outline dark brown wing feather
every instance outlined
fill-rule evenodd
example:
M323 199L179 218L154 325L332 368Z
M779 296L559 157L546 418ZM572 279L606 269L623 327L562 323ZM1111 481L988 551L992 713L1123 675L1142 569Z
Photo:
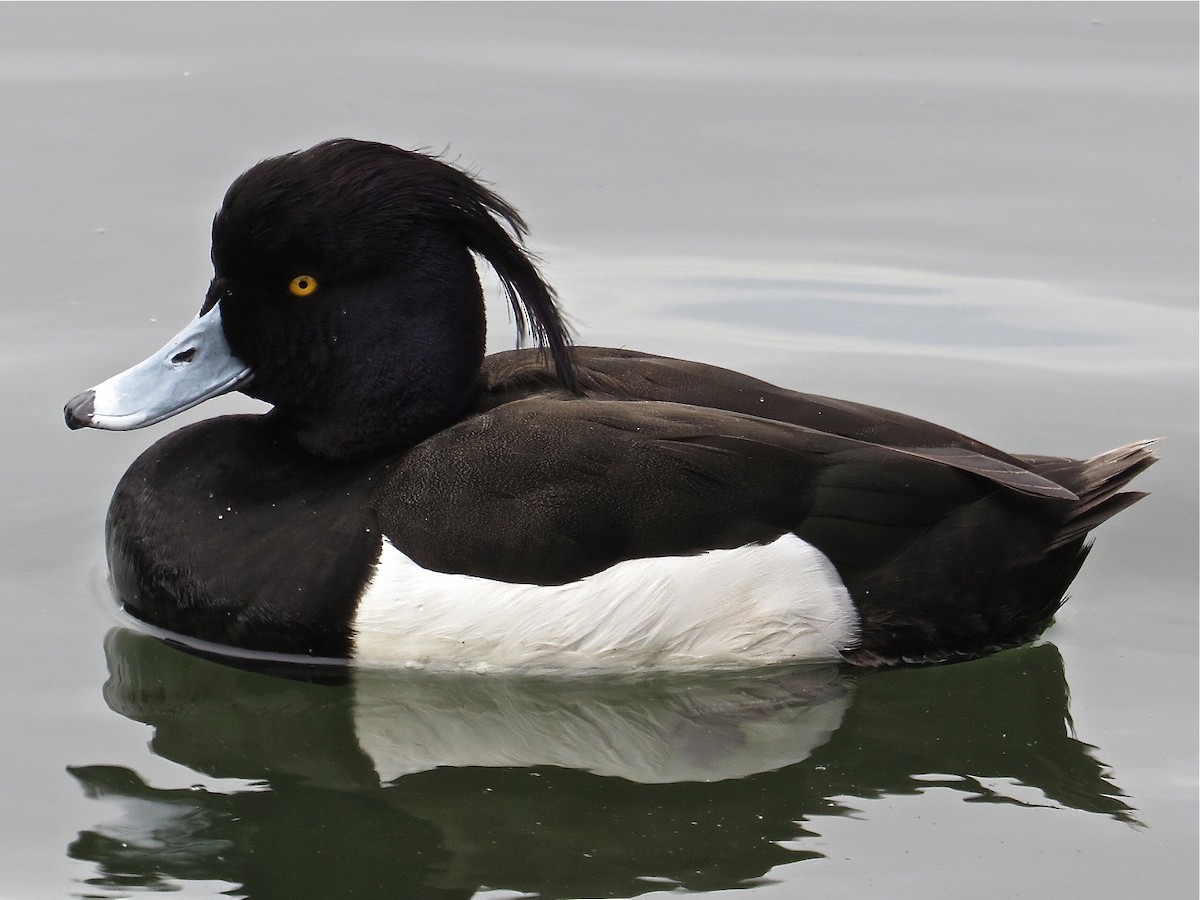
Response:
M739 373L699 363L615 349L584 347L573 351L587 395L597 399L665 401L725 410L796 425L896 449L978 475L1019 492L1035 496L1074 500L1074 492L1026 468L1017 457L941 426L886 409L784 389ZM550 377L541 361L527 352L517 351L490 356L484 363L487 403L519 397L544 388Z

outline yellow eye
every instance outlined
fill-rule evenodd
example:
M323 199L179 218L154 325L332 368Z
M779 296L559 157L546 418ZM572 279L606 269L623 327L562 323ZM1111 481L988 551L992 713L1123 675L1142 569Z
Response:
M305 275L301 275L292 279L289 285L289 291L294 295L298 297L306 297L314 293L318 288L318 282L313 276Z

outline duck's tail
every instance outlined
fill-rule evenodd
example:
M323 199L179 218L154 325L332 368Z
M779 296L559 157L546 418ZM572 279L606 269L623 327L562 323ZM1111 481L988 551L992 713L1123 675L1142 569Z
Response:
M1152 451L1157 440L1151 439L1128 444L1082 461L1059 458L1037 457L1020 457L1032 470L1078 494L1079 500L1067 505L1061 528L1054 537L1049 549L1062 547L1085 538L1088 533L1108 519L1145 496L1145 492L1123 491L1130 481L1159 459Z
M847 661L864 666L940 663L972 658L1033 640L1051 623L1090 550L1089 532L1146 494L1123 490L1132 479L1158 460L1152 451L1155 441L1147 440L1120 447L1086 460L1039 456L1019 456L1019 461L1031 471L1072 491L1077 500L1021 498L1019 503L987 506L993 515L1017 517L1003 526L1018 529L1004 554L992 549L983 557L964 544L958 559L970 560L970 565L991 566L989 577L971 584L970 590L940 595L918 582L903 584L895 571L889 571L886 582L870 583L856 594L863 623L863 645L845 654ZM920 614L906 616L892 606L875 599L905 594L925 598ZM937 557L917 569L932 571L939 565L954 566L932 542Z

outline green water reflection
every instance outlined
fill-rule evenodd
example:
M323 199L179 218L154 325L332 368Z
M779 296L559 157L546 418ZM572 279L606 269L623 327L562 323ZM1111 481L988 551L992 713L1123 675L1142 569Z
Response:
M1054 645L1030 646L971 663L919 670L852 672L830 667L737 675L573 682L372 673L346 684L316 684L245 671L183 653L142 634L118 628L108 635L106 701L115 712L153 727L152 751L208 777L245 780L244 786L153 788L128 767L83 765L69 769L89 796L105 802L106 824L81 831L67 853L96 864L88 895L178 888L179 882L220 881L239 886L230 895L255 898L351 897L468 897L484 887L509 889L544 898L627 897L676 885L704 891L752 884L776 866L821 855L805 845L816 832L815 818L853 814L853 800L949 787L970 801L1074 808L1130 822L1133 814L1089 746L1072 736L1062 661Z

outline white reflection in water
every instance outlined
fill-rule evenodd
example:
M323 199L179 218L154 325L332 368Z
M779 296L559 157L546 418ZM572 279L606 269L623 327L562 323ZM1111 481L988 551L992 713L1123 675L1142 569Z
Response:
M359 744L372 759L382 782L441 766L559 766L644 783L724 780L777 769L804 760L838 728L849 702L848 691L836 681L836 666L796 669L767 677L757 673L649 680L635 691L625 679L543 679L461 676L398 677L389 672L363 672L355 674L355 727Z

